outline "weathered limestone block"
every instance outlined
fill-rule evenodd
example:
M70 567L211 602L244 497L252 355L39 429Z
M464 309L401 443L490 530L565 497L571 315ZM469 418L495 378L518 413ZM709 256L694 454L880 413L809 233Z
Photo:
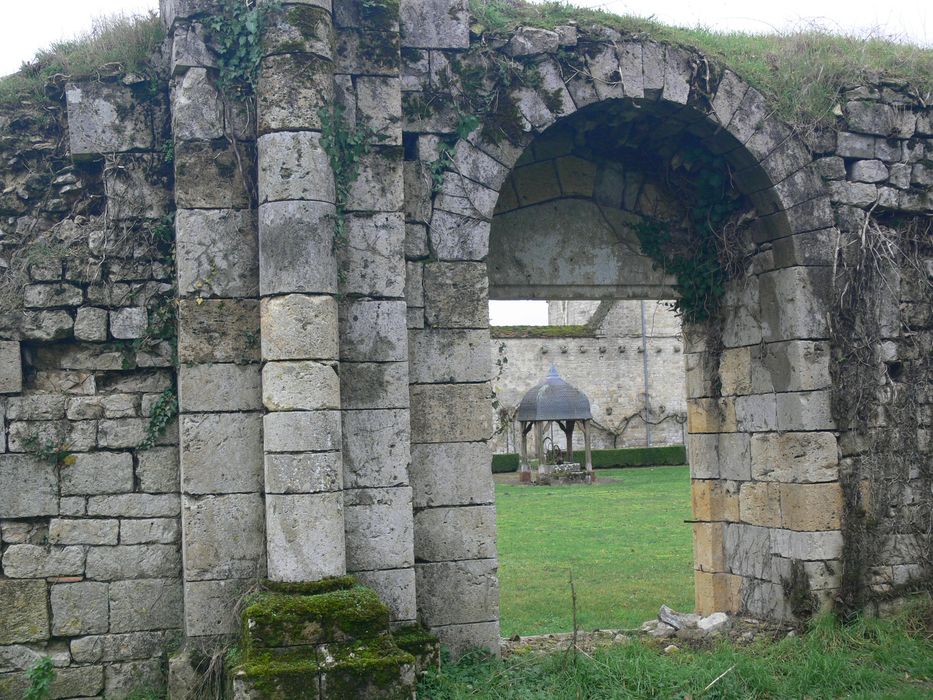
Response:
M444 625L494 621L498 619L498 594L497 563L495 559L481 559L464 561L418 564L416 570L419 615L429 627Z
M721 125L728 125L743 99L749 85L730 70L725 70L719 83L714 97L711 102L712 109Z
M0 394L15 394L22 391L22 363L20 351L20 343L16 341L0 341Z
M136 447L146 439L148 422L145 418L127 418L125 419L101 420L98 425L97 442L99 447L123 449Z
M180 419L180 441L181 487L183 492L193 494L246 493L261 491L263 482L263 445L261 415L257 413L205 413L201 414L183 414Z
M109 630L108 584L88 581L74 583L60 584L51 586L50 600L52 612L52 634L56 636L69 636L104 633Z
M777 403L775 394L752 394L752 395L736 397L735 406L736 423L738 430L745 432L769 431L779 429L779 424L777 416Z
M714 479L719 478L720 466L720 460L718 451L719 435L713 434L691 434L688 440L687 449L691 478L696 479Z
M709 614L719 611L736 612L740 609L741 599L740 593L743 577L727 573L712 573L697 571L695 575L695 611L699 614Z
M376 362L360 363L342 362L340 368L341 387L340 391L342 408L348 410L409 408L409 385L408 362Z
M76 454L74 463L61 471L61 495L83 495L133 492L134 486L133 463L132 455L128 452L95 452L86 454Z
M340 412L332 410L302 411L269 413L263 417L264 439L264 448L267 453L318 451L335 451L341 448L341 429Z
M79 667L58 668L49 686L49 698L95 697L104 687L104 669L100 666L83 666ZM32 685L26 672L0 675L0 697L9 698L17 698L24 697Z
M74 325L74 334L76 339L85 341L98 342L106 341L108 332L108 310L87 306L78 308Z
M486 259L489 247L489 222L476 217L484 215L478 210L469 211L473 208L468 198L457 198L439 195L429 226L429 233L433 248L439 260L452 261L481 261ZM459 213L442 210L442 206L446 209L459 209ZM463 206L451 206L462 202Z
M491 412L487 410L490 399L490 389L487 383L477 384L445 384L411 385L411 414L412 440L419 443L470 442L488 439L492 433Z
M278 581L307 581L345 573L344 507L343 496L340 492L307 494L266 495L266 522L268 549L268 574L270 579ZM314 537L308 537L309 526L313 526Z
M119 529L119 521L115 519L72 519L54 518L49 522L48 543L55 545L117 545Z
M356 97L357 121L372 130L376 143L400 145L402 141L402 130L401 83L399 77L359 76L354 82Z
M845 107L846 123L852 131L886 137L910 138L914 133L917 119L915 114L907 110L897 110L889 104L861 100L848 102Z
M325 58L332 58L334 38L333 24L330 16L331 4L330 0L315 0L311 2L291 4L285 12L271 14L268 18L263 37L263 48L265 55L297 53L310 53Z
M415 556L418 561L430 562L492 558L496 556L495 536L496 529L495 506L433 508L421 510L415 514Z
M879 191L876 185L863 182L857 182L840 181L829 183L830 187L830 194L832 201L857 207L867 207L876 203L879 198Z
M213 581L185 581L184 586L185 608L185 631L188 636L193 637L210 635L233 634L237 632L241 623L235 606L251 583L245 579L229 579Z
M794 617L786 600L782 584L746 578L742 580L740 595L744 609L747 613L762 619L790 620Z
M812 341L790 341L779 343L771 343L765 346L765 351L752 365L752 392L767 392L804 391L828 388L831 382L829 367L830 350L828 342Z
M337 409L341 408L340 393L340 382L335 365L309 360L268 362L263 366L262 379L263 405L270 411L317 410L326 409Z
M173 493L179 490L179 456L177 447L154 447L147 450L137 452L137 461L136 476L139 480L140 489L145 492L152 493Z
M334 206L324 202L283 201L263 204L259 208L260 290L263 295L298 292L333 294L337 291L337 267L334 252Z
M82 576L85 570L85 548L81 546L58 546L46 547L28 544L9 546L4 553L2 560L4 573L11 578L40 578L62 576Z
M115 547L90 547L87 556L87 575L89 579L108 581L130 578L144 578L167 577L178 575L181 568L180 553L175 545L148 544L146 545L122 545Z
M831 430L835 428L835 422L832 416L830 391L796 392L776 394L777 429L781 431L822 430Z
M120 540L122 544L171 544L178 541L180 532L177 520L173 518L152 518L150 519L131 519L123 520L120 526Z
M109 394L111 395L84 396L68 398L65 407L65 415L70 420L90 420L104 418L125 418L138 416L140 412L140 398L132 394Z
M807 560L826 560L837 559L841 556L843 543L842 533L838 531L814 532L799 532L783 529L772 529L771 534L771 552L790 559Z
M433 328L467 328L484 329L488 327L488 280L485 264L472 262L436 262L424 266L424 289L426 309L426 320Z
M342 468L340 452L316 452L293 454L266 454L265 459L265 490L267 494L288 494L313 493L339 491L342 487Z
M100 154L136 150L152 150L154 146L153 132L149 125L145 105L135 99L130 88L118 83L108 83L97 81L90 81L82 83L69 83L64 90L67 104L71 155L78 158Z
M131 697L133 693L140 688L152 689L156 692L163 689L165 681L161 658L143 660L105 666L105 675L104 696L110 698Z
M771 530L767 528L741 524L728 524L725 529L724 553L726 565L733 573L763 579L769 579L771 575Z
M333 204L335 200L334 176L328 156L321 143L321 134L313 131L271 133L260 136L257 143L258 159L258 184L261 203L288 200L308 200Z
M724 552L725 524L717 522L710 523L693 523L693 542L694 562L698 570L709 572L722 572L726 570Z
M114 633L156 630L181 627L184 607L182 597L182 584L178 578L164 579L142 579L115 581L110 584L110 631ZM101 655L106 659L137 655L142 656L151 643L136 636L130 639L128 635L122 639L105 639L99 644L90 644L91 649L82 650L89 655ZM138 654L127 653L134 651Z
M344 517L346 533L346 563L348 571L404 568L414 565L411 488L405 486L392 488L369 488L344 490Z
M718 439L719 475L723 479L739 481L751 479L751 460L750 437L747 433L732 433L730 434L719 434Z
M770 527L781 527L782 523L780 486L773 482L747 482L742 484L740 495L740 516L742 521L749 524Z
M200 305L189 299L181 299L178 304L178 356L181 363L205 364L210 363L241 363L258 362L260 358L259 300L243 299L204 300Z
M313 296L297 294L290 294L285 296L265 299L261 303L262 358L269 360L306 359L328 360L338 358L338 313L336 300L331 296Z
M416 602L415 573L413 568L404 568L400 569L363 571L354 572L354 576L360 583L373 589L389 609L392 622L410 621L416 619L417 613Z
M738 485L728 482L716 480L693 480L691 490L692 511L695 519L703 521L739 521L739 506Z
M764 335L766 340L823 339L828 335L827 317L830 289L830 268L814 267L794 267L767 273L760 276L760 288L761 312L764 323Z
M408 360L406 317L406 306L404 301L382 301L348 300L340 305L340 322L341 360L355 362L387 362L391 361L403 362Z
M126 494L99 496L91 496L88 500L87 515L91 516L148 517L174 517L180 513L180 500L178 495L173 493L161 494L134 494Z
M748 346L740 348L724 349L720 355L719 374L722 395L749 394L751 390L752 371L751 366L751 350Z
M174 156L175 172L175 198L178 209L221 208L249 208L250 199L243 173L249 173L254 166L255 157L252 144L240 143L235 147L223 138L206 141L178 141L175 146Z
M544 29L529 27L519 27L512 36L506 47L506 51L513 56L522 56L545 53L553 53L557 51L559 44L559 36L557 32Z
M401 211L403 207L404 193L401 146L376 146L371 152L360 157L360 169L358 178L351 185L347 199L347 211Z
M185 558L185 575L187 580L249 578L262 574L265 564L265 539L263 535L265 519L263 500L260 493L199 497L184 497L183 520L183 531Z
M333 100L333 64L329 61L310 54L291 54L267 56L260 63L258 105L260 134L289 129L321 129L320 111Z
M261 372L258 364L244 365L243 364L214 364L180 365L178 371L178 385L179 405L181 412L238 411L262 410L261 385Z
M405 239L405 229L402 213L395 212L370 215L354 215L347 218L347 240L342 245L338 254L341 273L341 289L344 294L357 294L366 296L399 297L403 296L405 281L405 265L402 253Z
M94 635L71 640L70 649L73 660L77 663L85 664L149 658L160 654L167 645L179 641L179 630L169 631L145 631L120 634ZM137 580L125 583L138 587L149 583Z
M404 205L404 215L407 223L418 223L425 224L430 221L432 210L431 206L433 185L431 172L427 164L422 161L404 161L403 166L403 181L405 198ZM406 239L406 257L413 258L423 257L428 254L426 237L410 245ZM421 229L417 231L423 234L425 230Z
M469 14L466 0L403 0L400 4L400 27L402 46L417 48L461 49L469 47Z
M11 455L0 455L0 513L6 518L23 518L58 514L58 482L55 466L30 455Z
M730 398L715 399L711 398L689 399L687 403L688 413L688 430L692 433L703 433L736 432L737 403L746 397L739 397L734 400Z
M74 319L67 311L62 310L23 312L20 328L24 339L46 342L65 339L71 335L74 323Z
M213 68L216 64L212 54L206 45L203 26L196 22L188 26L179 26L174 31L171 58L172 76L178 76L190 68Z
M415 508L475 504L493 504L493 482L489 467L491 457L489 448L484 442L468 443L411 444L411 481L413 489L413 504Z
M83 293L80 287L66 283L38 283L26 285L23 289L23 305L28 308L44 308L64 306L80 306L83 301Z
M49 638L49 617L46 599L47 590L45 580L17 580L1 579L0 584L0 617L4 622L0 627L0 644L10 644L44 640Z
M110 330L112 337L120 339L133 339L142 337L146 332L148 325L148 314L146 309L141 307L129 307L114 310L110 312Z
M879 160L861 160L853 163L851 171L851 179L857 182L874 183L881 182L887 180L889 176L889 171L886 165Z
M816 484L781 484L780 487L783 527L791 530L806 531L835 530L840 528L843 509L843 498L841 486L838 482Z
M258 294L258 239L254 215L246 209L223 209L201 210L180 209L176 214L176 251L179 291L181 295L236 297L248 297Z
M488 333L484 331L462 330L425 329L410 331L409 336L409 361L411 382L418 383L481 382L491 379L492 371L492 363Z
M97 435L97 421L89 421L69 422L65 421L17 421L8 423L8 449L12 452L28 452L34 437L40 446L50 443L54 445L67 444L72 452L89 451L94 448Z
M343 412L343 456L344 460L343 483L345 488L408 486L408 474L410 435L408 410L360 410Z
M192 67L180 80L176 80L172 92L172 132L175 139L182 140L209 140L224 137L223 105L219 91L210 79L206 68ZM188 32L184 31L183 36L187 36Z

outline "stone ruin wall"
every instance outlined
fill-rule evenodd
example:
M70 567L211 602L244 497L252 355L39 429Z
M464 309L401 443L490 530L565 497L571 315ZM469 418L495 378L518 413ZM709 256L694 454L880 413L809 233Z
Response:
M610 307L601 321L592 317L600 302L572 302L548 302L552 325L584 325L595 319L595 328L578 336L556 338L538 337L532 330L526 338L497 337L496 328L492 329L492 355L496 366L493 388L502 407L494 418L498 426L491 443L493 453L518 452L518 424L504 421L513 416L524 393L544 378L553 364L565 380L585 393L590 400L594 419L591 430L591 443L594 450L646 446L648 438L645 420L644 352L642 348L641 301L606 302ZM651 445L686 444L686 409L683 339L680 320L663 302L649 301L646 305L646 338ZM571 310L559 319L554 307L560 303ZM574 450L583 448L583 436L574 433ZM563 450L562 436L558 442Z
M494 368L488 356L486 239L498 192L521 149L472 136L455 144L456 171L433 193L429 176L441 135L455 134L457 116L445 108L429 115L405 113L413 96L437 89L437 70L470 46L465 6L458 1L402 2L400 24L359 15L356 3L335 2L332 12L300 6L321 22L313 38L277 25L261 67L258 116L224 108L213 80L213 59L195 19L210 3L178 0L162 4L173 37L158 87L121 75L67 86L51 121L22 108L2 115L2 242L11 285L5 287L0 373L4 430L0 470L0 696L17 695L28 684L24 671L43 653L56 664L55 697L118 696L165 680L168 655L185 639L210 646L236 630L232 605L258 576L302 580L351 570L379 591L398 621L421 619L454 649L497 642L498 618L493 498L489 469L487 405ZM802 144L767 119L762 97L726 71L701 99L684 50L624 39L610 30L567 28L558 35L528 32L508 50L530 54L555 90L557 41L584 56L594 75L623 77L603 82L569 78L560 109L525 87L518 105L525 124L520 146L560 115L601 99L646 94L708 110L721 132L685 119L711 145L739 137L757 157L778 182L776 204L759 213L787 227L781 237L759 227L750 274L728 294L721 353L688 332L686 362L698 607L788 618L794 611L786 585L799 561L809 590L829 601L848 576L860 593L894 591L899 583L928 581L931 405L929 362L933 250L922 240L919 269L903 265L896 285L878 283L870 292L887 295L879 346L869 350L876 390L866 399L875 421L867 433L844 422L833 359L848 352L834 315L831 262L838 246L860 238L868 217L894 231L931 213L931 112L902 85L858 86L846 94L838 132L817 133ZM382 140L365 158L348 206L348 246L334 253L327 229L334 210L333 182L320 141L318 109L326 97L344 103L351 118L382 131ZM871 440L906 395L914 416L907 472L876 480ZM175 381L181 418L144 451L151 414ZM177 314L177 365L160 320L173 305ZM161 223L174 210L175 271ZM870 498L879 481L898 485L881 501ZM863 551L853 533L881 543ZM388 45L389 60L366 49ZM308 522L316 523L315 538L302 537Z

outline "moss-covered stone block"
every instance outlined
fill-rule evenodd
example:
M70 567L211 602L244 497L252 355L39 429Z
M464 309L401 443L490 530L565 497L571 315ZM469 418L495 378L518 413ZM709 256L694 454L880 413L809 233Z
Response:
M409 700L412 696L416 681L414 656L398 648L389 634L380 637L343 644L322 646L318 652L321 665L321 699L334 700L358 699Z
M420 674L429 669L440 669L440 644L438 638L430 633L426 628L419 624L413 624L397 628L391 633L395 643L401 650L410 654L415 658L415 668L416 674Z
M284 593L263 593L244 611L244 639L248 650L303 645L311 645L355 639L370 639L387 632L389 623L389 610L372 590L360 586L316 595L292 595Z
M341 590L349 590L358 584L353 576L345 575L324 578L316 581L306 582L292 582L264 581L263 588L269 592L307 596L323 594Z
M320 683L319 679L320 667L317 647L307 646L288 650L275 650L254 654L250 660L235 670L233 676L233 695L236 700L256 699L269 700L317 700L320 696Z

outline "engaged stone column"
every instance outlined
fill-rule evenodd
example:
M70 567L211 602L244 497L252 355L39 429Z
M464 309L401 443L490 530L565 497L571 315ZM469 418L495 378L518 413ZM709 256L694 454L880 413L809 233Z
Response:
M234 604L249 585L265 572L264 510L263 501L257 233L250 184L254 160L254 134L248 119L240 118L235 109L226 110L214 80L212 55L205 45L202 24L187 17L197 11L197 3L189 3L189 12L165 15L173 30L172 67L172 125L174 141L178 307L178 372L185 613L186 636L200 639L237 632Z
M269 579L284 581L313 580L346 572L345 560L338 353L337 266L334 252L335 180L321 141L322 110L333 97L333 23L329 10L307 4L285 4L271 15L265 41L258 88L259 242L262 342L262 400L268 412L264 419L266 522Z
M383 7L344 0L335 3L338 43L346 49L338 55L336 82L345 116L345 128L367 132L372 151L362 158L359 177L350 189L346 205L346 238L337 245L341 273L340 334L340 365L342 402L347 570L375 590L391 609L393 622L410 622L416 618L412 499L409 481L410 439L405 284L401 111L398 20L397 10L388 3Z

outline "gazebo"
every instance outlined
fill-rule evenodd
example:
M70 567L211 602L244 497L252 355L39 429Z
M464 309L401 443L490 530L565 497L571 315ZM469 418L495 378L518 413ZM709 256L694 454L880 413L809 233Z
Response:
M553 366L545 379L527 392L520 402L516 417L521 427L520 481L527 482L531 480L531 473L527 450L527 435L534 427L535 435L535 451L538 461L539 473L546 473L544 441L544 428L551 422L555 422L566 437L566 458L569 463L573 463L573 448L572 439L575 426L578 422L582 424L584 435L586 480L592 481L592 466L589 433L589 423L592 419L590 403L585 394L562 379Z

